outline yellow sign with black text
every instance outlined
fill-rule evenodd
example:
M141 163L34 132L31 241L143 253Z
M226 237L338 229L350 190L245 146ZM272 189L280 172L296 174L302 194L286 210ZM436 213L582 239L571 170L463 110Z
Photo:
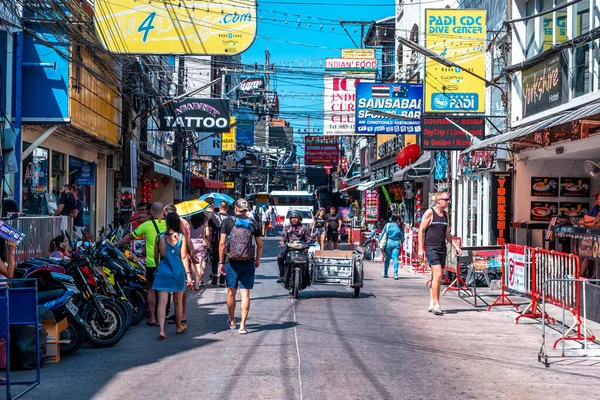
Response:
M485 113L485 82L463 70L468 70L485 79L486 27L486 10L467 9L426 9L426 47L446 59L455 63L460 67L449 67L426 57L425 98L425 112L446 113Z
M230 123L232 127L229 132L222 132L222 146L221 151L236 151L236 129L235 125L236 117L230 117Z
M97 37L104 48L111 52L121 54L141 54L234 55L242 53L249 48L255 39L257 30L256 11L256 1L220 0L218 2L170 0L151 1L129 0L94 0L94 24Z
M224 188L229 189L234 189L235 187L235 183L233 182L220 182L223 184Z

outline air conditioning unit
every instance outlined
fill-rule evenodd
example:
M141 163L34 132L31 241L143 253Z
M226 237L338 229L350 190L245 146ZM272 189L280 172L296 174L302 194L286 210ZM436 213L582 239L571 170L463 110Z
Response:
M107 168L108 170L117 171L121 171L121 155L119 154L109 154L111 155L107 155Z

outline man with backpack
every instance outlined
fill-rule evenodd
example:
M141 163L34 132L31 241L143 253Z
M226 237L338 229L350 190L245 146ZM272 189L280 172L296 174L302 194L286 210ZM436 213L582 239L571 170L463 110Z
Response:
M228 211L229 206L226 201L222 201L219 205L218 211L216 210L209 216L208 223L211 234L210 238L211 244L210 250L211 270L212 275L211 282L213 286L217 286L217 278L219 281L219 286L225 286L225 276L219 273L218 262L219 264L219 245L222 226L224 221L230 218Z
M229 314L228 325L231 330L236 328L235 318L236 294L239 288L241 296L241 318L239 334L247 334L246 323L250 305L250 290L253 289L255 273L255 269L259 267L263 248L262 238L260 226L255 220L247 215L249 211L248 202L244 199L238 199L235 203L235 218L231 218L224 221L221 231L219 247L219 268L221 273L225 272L227 284L227 305ZM226 256L230 262L225 264Z

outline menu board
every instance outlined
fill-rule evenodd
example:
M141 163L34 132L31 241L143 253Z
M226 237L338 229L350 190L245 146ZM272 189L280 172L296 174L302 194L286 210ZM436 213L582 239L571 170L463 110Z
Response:
M560 197L571 197L590 198L590 192L591 178L564 177L560 177Z
M552 217L558 214L559 204L558 202L550 202L536 201L532 201L530 209L530 216L532 221L550 221Z
M491 250L482 250L472 251L473 268L477 270L494 269L499 269L502 264L502 248Z
M586 202L561 202L559 209L559 215L562 216L571 218L574 217L582 217L589 212L589 204Z
M531 177L531 197L554 197L558 196L558 178L550 177Z
M377 189L373 190L366 190L365 207L365 216L366 222L374 222L378 221L379 217L379 195Z

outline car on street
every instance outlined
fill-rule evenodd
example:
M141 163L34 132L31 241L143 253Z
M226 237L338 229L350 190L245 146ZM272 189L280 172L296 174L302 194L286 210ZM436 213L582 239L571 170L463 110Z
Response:
M290 218L292 211L296 211L300 213L302 217L302 224L307 226L310 230L312 228L313 220L314 219L312 211L300 209L295 209L291 208L293 209L288 210L283 225L284 227L290 225Z

